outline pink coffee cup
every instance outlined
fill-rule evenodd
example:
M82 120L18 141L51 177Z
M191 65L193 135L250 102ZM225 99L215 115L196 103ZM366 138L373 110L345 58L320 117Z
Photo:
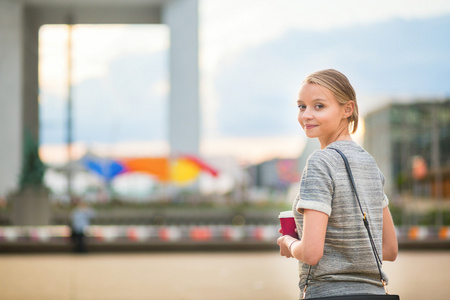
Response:
M295 220L293 215L293 211L292 210L290 211L286 211L280 212L279 217L281 226L281 230L283 235L289 235L293 237L298 239L298 235L295 231L296 227Z

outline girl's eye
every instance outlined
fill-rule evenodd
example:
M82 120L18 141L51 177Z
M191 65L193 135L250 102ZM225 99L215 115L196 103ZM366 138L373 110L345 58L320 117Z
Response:
M324 108L324 105L320 104L318 104L314 107L316 107L316 109L320 109Z
M306 108L306 106L301 104L297 106L299 107L298 108L301 110L305 110Z

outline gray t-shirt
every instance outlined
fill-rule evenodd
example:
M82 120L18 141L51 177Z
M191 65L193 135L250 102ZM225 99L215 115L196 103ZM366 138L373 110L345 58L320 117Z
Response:
M332 147L340 150L346 155L351 168L363 209L367 216L378 253L382 258L382 244L383 208L388 205L388 200L383 190L384 178L373 157L353 141L338 141L331 144L325 149L316 151L310 156L302 175L299 194L293 204L293 209L298 231L301 239L303 219L302 213L304 209L310 209L326 213L329 217L326 233L323 257L316 266L312 266L310 279L306 294L306 298L353 294L384 294L377 266L367 233L363 223L362 216L347 173L343 159L336 151L328 148ZM299 261L300 283L299 281L300 292L304 287L309 265Z

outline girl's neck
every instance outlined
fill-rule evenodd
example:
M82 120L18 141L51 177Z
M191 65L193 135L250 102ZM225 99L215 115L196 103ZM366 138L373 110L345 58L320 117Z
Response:
M346 128L343 130L338 132L337 131L335 135L327 137L321 138L319 138L319 141L321 145L321 149L323 149L325 148L332 143L338 141L343 141L341 140L349 141L353 141L353 140L348 130L348 128Z

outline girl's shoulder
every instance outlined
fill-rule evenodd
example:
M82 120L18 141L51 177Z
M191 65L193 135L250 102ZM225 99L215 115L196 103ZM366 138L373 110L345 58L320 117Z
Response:
M334 149L340 150L347 158L350 162L351 166L352 165L358 166L358 162L362 162L372 165L372 164L376 165L374 158L362 147L356 143L352 141L337 141L322 149L314 151L309 157L307 162L307 166L321 167L320 166L334 170L339 166L343 165L343 161L341 155L336 151Z
M337 152L331 149L325 148L326 149L317 150L312 153L309 157L306 165L308 169L319 169L326 170L332 172L334 172L335 169L338 161L339 155Z
M353 141L338 141L329 145L324 149L327 155L334 157L336 159L340 159L340 154L336 151L334 149L340 150L350 160L368 160L375 161L371 154L366 151L362 146Z

